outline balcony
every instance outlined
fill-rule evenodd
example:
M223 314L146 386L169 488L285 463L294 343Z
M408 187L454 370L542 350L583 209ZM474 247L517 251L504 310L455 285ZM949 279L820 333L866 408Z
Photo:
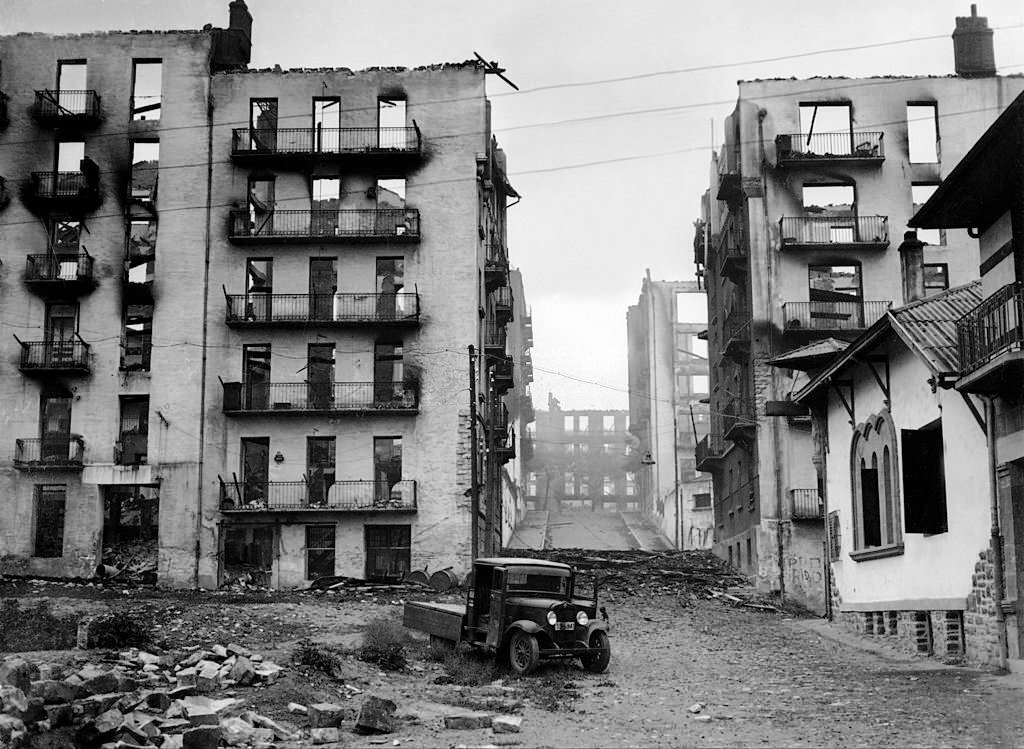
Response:
M272 165L329 163L371 161L380 166L415 162L421 156L422 139L419 127L329 128L238 128L233 130L231 154L234 163L252 165Z
M93 272L93 258L83 248L80 252L70 253L53 253L28 255L24 279L26 284L41 296L72 296L94 290L97 284Z
M725 455L725 443L720 434L710 433L699 441L695 448L696 468L702 471L711 471Z
M514 320L514 302L512 290L509 286L501 286L495 290L493 295L494 309L494 314L497 322L501 325L505 325Z
M962 391L980 393L995 393L1017 387L1024 377L1024 283L1017 282L1006 285L986 299L956 323L961 375L956 387Z
M884 162L883 133L875 131L845 131L835 132L814 133L808 136L798 133L777 135L776 142L777 166L808 166L858 163L876 165Z
M90 346L76 334L72 339L29 342L23 342L19 340L22 350L19 367L24 374L85 374L91 371L89 358Z
M745 303L735 305L726 316L723 325L722 338L725 342L724 354L734 359L743 359L749 350L750 344L750 337L751 317L750 312Z
M93 90L35 90L35 102L32 113L37 122L42 126L57 127L83 127L97 124L101 118L100 96Z
M510 429L502 433L497 435L494 447L494 458L502 465L516 458L516 435L514 429Z
M485 288L489 293L508 283L509 263L506 250L501 243L488 243L486 250L486 258L484 270Z
M791 504L791 517L795 520L818 520L824 518L824 503L817 489L789 489Z
M61 211L74 215L93 210L98 206L101 200L99 185L98 167L90 159L82 159L83 170L77 171L55 171L33 172L30 177L29 191L27 198L32 207L45 210Z
M70 470L80 470L83 466L84 441L80 436L69 435L61 437L17 439L14 460L15 467L25 470L63 469Z
M299 210L277 210L258 216L253 222L247 210L230 211L229 240L236 244L294 243L323 242L418 242L420 238L419 210L399 207L398 209Z
M344 413L415 414L418 410L418 389L412 382L383 382L268 383L247 385L243 382L223 382L223 412L230 415L295 414L340 414Z
M146 464L148 455L148 432L135 430L122 432L114 448L114 461L115 465L132 466Z
M302 327L313 324L325 327L366 326L417 326L420 321L420 301L418 293L390 293L278 294L240 294L230 295L225 292L226 306L226 325L239 328Z
M832 336L843 331L862 332L879 320L891 306L891 301L874 301L826 302L786 302L782 305L783 315L783 330L788 333L805 333Z
M732 398L723 405L722 410L723 430L725 439L733 442L740 441L756 433L756 417L753 403L749 399L739 398Z
M717 238L716 252L719 262L719 274L738 284L747 274L748 253L747 248L744 242L744 234L740 220L735 213L731 212Z
M504 394L514 387L514 364L512 356L504 355L491 360L494 389L500 394Z
M221 511L225 513L270 512L336 512L340 511L378 513L389 512L400 513L417 512L417 481L409 479L396 481L355 480L311 482L301 481L273 482L226 482L221 478Z
M781 245L783 250L819 250L823 249L840 251L875 250L885 250L889 245L887 216L802 216L780 218Z
M490 362L506 356L506 350L507 333L504 326L498 325L495 321L489 320L485 329L484 344L484 352Z

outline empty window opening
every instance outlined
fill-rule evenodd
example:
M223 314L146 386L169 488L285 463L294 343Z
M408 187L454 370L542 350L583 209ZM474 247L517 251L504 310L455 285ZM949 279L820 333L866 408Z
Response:
M916 430L901 430L901 443L905 528L908 533L938 534L948 531L947 520L944 455L941 419L923 428Z
M66 489L64 485L49 484L35 486L35 527L33 557L54 558L63 556L63 546L65 522Z
M133 120L159 120L161 115L162 66L162 62L158 60L135 60L133 64L133 89L131 105L131 115Z
M243 503L247 505L270 506L269 461L269 437L243 437L240 441L240 456L243 485Z
M343 405L336 402L334 388L335 366L335 346L332 342L328 344L308 344L306 374L308 407L314 409L326 409L336 405ZM275 408L278 401L275 397Z
M126 264L127 280L129 284L149 284L153 282L155 277L155 258L157 234L157 224L155 219L147 220L133 220L129 222L128 241Z
M87 63L83 60L71 60L58 62L57 75L58 103L62 111L69 114L86 114L87 101L82 92L87 89Z
M586 432L589 427L589 417L586 415L579 415L577 418L577 431L582 432Z
M929 296L943 292L949 288L949 281L948 264L942 263L935 264L923 264L924 284L926 296Z
M337 177L317 177L312 180L311 207L313 212L312 221L312 231L314 235L337 235L341 232L339 212L341 201L341 179Z
M271 525L224 525L223 530L223 579L224 583L240 580L262 587L270 586L272 565L275 555L275 528Z
M603 431L608 432L615 431L615 414L607 414L602 416L602 423Z
M635 475L631 472L626 472L626 483L625 492L627 496L631 496L635 495L636 490L635 481Z
M59 172L80 172L82 169L82 161L85 156L85 145L84 141L61 140L57 142L56 151L55 169Z
M399 293L404 289L404 257L376 257L375 292L377 296L376 314L382 319L389 319L406 314L409 310L410 305L407 301L407 295Z
M132 145L132 162L130 184L130 196L131 200L149 204L155 203L156 199L159 167L159 142L153 141L133 141Z
M805 320L797 320L796 327L825 328L864 328L864 307L861 286L861 269L859 265L822 265L809 267L809 317ZM792 326L793 320L786 323Z
M746 549L748 565L753 565L752 541L749 537L746 540Z
M101 564L120 570L130 579L148 583L156 583L158 554L159 506L159 487L139 485L103 486L103 531Z
M45 339L48 343L71 342L77 332L78 312L78 305L74 303L47 303L45 309ZM52 349L51 354L56 357L64 355L73 356L70 346L67 350Z
M313 100L313 118L315 145L315 150L323 152L336 152L340 150L340 100L337 96L328 98L317 98Z
M708 341L700 339L695 336L690 336L688 344L688 352L702 359L707 360L708 356ZM693 358L692 356L686 358Z
M251 150L268 151L273 151L277 150L278 122L278 101L275 97L265 99L250 99L250 146Z
M153 304L130 304L125 307L121 366L121 370L149 371L151 364L152 340L152 325L154 310Z
M602 496L611 496L615 494L614 480L610 477L604 477L602 481Z
M365 573L366 580L395 582L402 580L409 571L411 564L411 525L366 525L365 531L366 566Z
M269 344L252 344L243 346L243 408L258 410L267 409L269 404L271 374L271 348Z
M147 462L148 440L149 395L141 396L120 396L120 424L118 441L115 451L115 462L121 465L130 465L143 464Z
M373 469L375 485L375 494L374 498L375 506L385 507L396 503L400 505L404 502L400 485L402 478L402 437L374 437L373 443L374 451L374 465Z
M913 210L915 214L919 211L935 191L938 187L938 183L914 183L911 187L912 192ZM944 245L945 241L944 230L938 228L926 229L917 227L916 232L918 239L930 245Z
M340 300L336 300L335 294L337 290L337 259L328 257L318 257L309 259L309 312L312 320L321 320L342 319L346 311L340 306ZM335 303L339 304L336 310Z
M71 431L72 399L69 395L45 394L40 397L40 459L42 463L51 462L59 463L67 460L69 455Z
M590 493L589 481L589 477L585 475L580 477L579 486L579 495L582 497L589 497Z
M707 394L709 391L709 376L705 375L694 375L689 377L690 383L690 392L696 394Z
M571 415L567 415L563 417L563 430L566 432L572 432L574 429L574 417Z
M563 492L565 496L574 496L576 492L575 481L575 477L572 473L564 475L564 490Z
M799 108L800 122L800 143L791 143L791 147L795 152L818 156L831 155L850 155L856 145L852 143L852 130L851 107L849 103L801 103Z
M909 162L914 163L937 163L939 159L939 137L937 103L907 103L907 122Z
M386 149L407 148L407 135L405 129L407 125L407 104L405 99L397 98L379 98L378 103L378 147Z
M273 268L273 258L248 258L246 262L245 283L245 319L255 321L272 319Z
M683 292L676 292L675 296L676 316L676 322L683 323L707 323L707 297L705 293Z
M305 530L306 564L306 579L313 580L318 578L335 574L335 554L336 532L334 525L306 525Z
M273 216L275 204L275 182L273 178L254 177L249 179L247 201L250 225L249 229L251 234L273 234Z
M333 435L328 437L307 437L306 444L306 472L304 476L307 487L307 498L309 506L315 506L329 504L331 487L334 487L336 474L335 469L336 439Z
M401 407L405 402L405 386L404 351L402 343L382 342L377 342L374 347L374 375L373 398L375 407Z
M711 493L694 493L694 509L705 509L711 507Z

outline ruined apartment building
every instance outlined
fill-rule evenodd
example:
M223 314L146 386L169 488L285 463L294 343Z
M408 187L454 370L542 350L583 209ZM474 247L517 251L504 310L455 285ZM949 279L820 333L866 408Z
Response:
M812 461L814 439L807 411L786 401L829 357L876 322L891 307L905 303L898 250L909 219L984 130L1024 86L1024 77L997 77L986 18L957 18L954 39L956 75L854 79L766 80L740 82L737 105L724 124L725 143L714 157L696 244L708 291L712 430L697 448L698 467L714 475L715 552L755 578L762 589L778 591L818 611L824 610L827 577L824 541L823 466ZM978 244L962 229L923 230L925 290L933 294L978 277Z
M706 304L704 292L696 282L653 281L648 271L637 303L627 310L627 330L630 431L637 441L635 466L642 511L678 549L710 549L712 538L711 488L709 477L697 470L694 453L697 441L707 434L708 422L708 374L707 343L698 336L706 329Z
M497 479L473 485L472 476L499 476L490 464L512 432L470 443L468 346L473 344L484 429L495 430L496 405L513 385L513 361L504 353L505 203L514 192L505 178L504 156L491 136L483 66L471 63L408 69L249 70L251 15L242 0L233 1L228 29L0 38L7 125L0 137L0 165L10 201L3 213L2 317L18 335L2 345L10 366L0 379L12 443L0 475L13 509L0 524L0 551L6 573L90 576L97 565L158 548L157 580L168 585L209 587L237 578L288 588L326 574L393 580L412 568L466 567L474 537L482 551L496 544L471 530L471 511L478 507L479 527L490 526L499 498Z

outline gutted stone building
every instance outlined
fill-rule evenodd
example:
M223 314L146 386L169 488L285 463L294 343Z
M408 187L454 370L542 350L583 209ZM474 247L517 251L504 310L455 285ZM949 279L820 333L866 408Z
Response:
M252 18L243 0L233 0L227 30L0 37L6 129L0 135L0 165L9 199L1 223L0 316L16 335L0 345L9 366L0 378L11 445L0 468L0 481L15 510L0 522L0 550L5 572L88 576L97 566L157 548L156 575L162 584L211 586L239 577L274 586L297 586L324 574L396 580L412 568L465 567L474 551L498 548L501 464L515 452L500 405L514 385L515 367L505 348L505 327L511 318L504 206L515 194L506 177L505 158L491 134L483 63L447 64L420 68L249 70ZM481 420L472 420L468 395L471 361Z
M826 586L823 465L815 464L811 423L805 410L786 401L815 370L894 307L907 302L897 248L908 221L996 116L1024 87L1024 78L997 76L992 51L992 34L984 17L957 18L954 42L956 75L926 77L830 78L742 81L735 110L724 122L724 144L714 156L697 239L697 256L708 294L711 431L697 448L698 467L714 475L715 552L755 578L762 589L777 591L819 611L825 610ZM961 229L935 229L921 233L926 291L934 294L977 278L977 242Z

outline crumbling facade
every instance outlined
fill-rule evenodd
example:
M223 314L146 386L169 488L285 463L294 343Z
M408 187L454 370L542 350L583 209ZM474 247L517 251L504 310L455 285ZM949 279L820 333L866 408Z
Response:
M0 526L3 572L90 576L98 565L134 562L108 553L115 542L155 540L161 584L211 587L240 577L274 587L297 587L325 574L393 581L415 568L464 570L472 556L501 546L502 468L516 452L503 404L515 386L515 363L506 348L506 327L513 318L504 209L515 193L506 177L505 157L491 135L484 65L476 62L407 69L249 70L251 16L243 0L231 2L229 28L187 32L121 32L67 36L19 35L0 39L6 112L0 164L11 200L2 217L3 246L29 252L27 265L5 254L0 314L18 337L0 344L11 367L0 379L12 443L0 479L15 509ZM466 395L471 379L479 404Z
M698 467L714 475L715 552L757 580L760 589L780 592L816 610L824 612L826 595L824 466L809 457L818 454L808 413L787 401L805 382L807 376L907 297L898 245L908 220L1001 109L1024 88L1024 79L997 76L991 54L991 32L982 18L957 18L956 76L742 81L735 110L724 123L724 144L712 160L711 181L697 230L696 257L708 294L711 431L696 449ZM977 243L965 231L938 229L921 234L924 288L930 295L976 278Z

